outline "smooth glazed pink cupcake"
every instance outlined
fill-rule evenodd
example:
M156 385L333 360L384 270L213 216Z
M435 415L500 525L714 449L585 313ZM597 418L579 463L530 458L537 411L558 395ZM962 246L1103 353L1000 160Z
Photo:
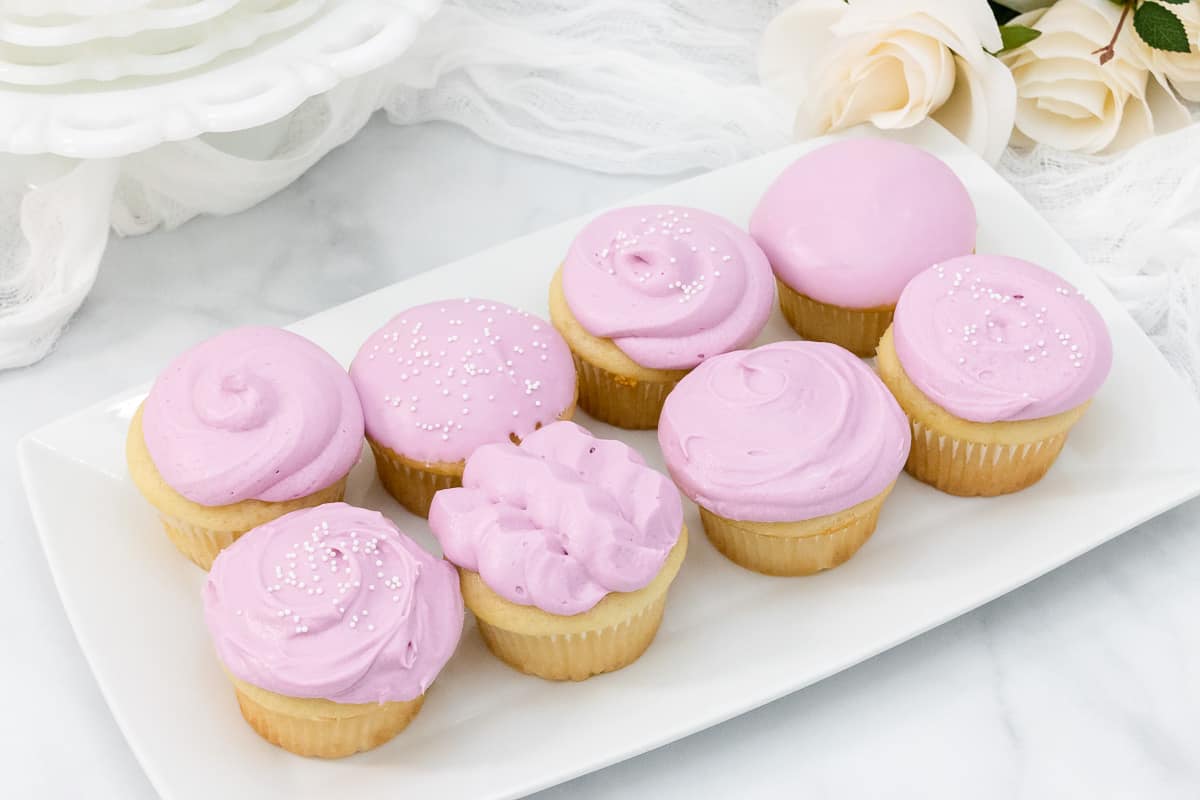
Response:
M745 346L759 334L768 319L775 290L766 257L748 234L726 219L698 209L676 206L643 206L618 209L597 216L576 237L550 287L550 317L570 346L580 375L580 405L596 419L626 428L655 428L665 396L683 375L707 358Z
M362 403L368 441L374 451L378 473L385 488L411 512L425 517L435 491L459 485L466 459L482 444L520 440L544 425L573 415L578 384L569 350L552 326L537 317L495 301L462 298L419 305L398 315L368 338L351 364L350 373Z
M851 557L874 531L879 511L904 465L911 442L904 414L881 381L864 363L844 349L828 343L782 342L712 358L683 380L667 399L657 435L669 470L681 490L699 506L706 533L719 551L741 566L771 575L803 575L834 567Z
M308 340L282 329L246 326L221 334L180 355L159 377L131 422L127 440L127 462L133 482L159 513L168 535L182 552L206 570L218 552L249 529L296 509L342 499L347 475L362 453L363 417L354 388L344 369L327 353Z
M914 275L936 263L974 251L977 229L976 213L969 194L954 172L937 158L916 147L888 140L863 138L840 141L806 154L785 170L767 190L750 220L750 232L768 257L779 283L781 310L791 326L804 338L836 343L861 356L872 356L904 287Z
M968 256L941 263L913 279L902 294L893 325L881 341L878 358L879 372L911 419L914 445L906 468L913 476L942 490L959 495L994 495L1017 491L1038 481L1050 468L1065 443L1069 429L1078 422L1110 370L1112 351L1108 329L1100 315L1075 287L1053 273L1022 260L1000 256Z
M459 567L464 598L477 620L485 642L498 657L518 669L545 678L579 680L631 664L649 646L660 624L668 589L684 558L686 543L679 493L665 476L647 467L639 453L620 441L598 439L574 423L558 421L527 437L519 447L510 443L481 446L468 460L462 487L438 492L430 511L430 524L448 559Z
M253 529L216 559L203 591L204 614L219 659L232 679L243 716L262 737L292 752L308 756L339 757L375 747L399 733L419 711L427 691L454 651L461 635L465 615L453 566L423 550L378 512L335 503L295 512Z

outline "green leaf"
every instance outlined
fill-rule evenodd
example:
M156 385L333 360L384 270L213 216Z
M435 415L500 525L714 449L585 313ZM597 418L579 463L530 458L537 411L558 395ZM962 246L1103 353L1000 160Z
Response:
M1191 51L1184 23L1171 11L1157 2L1148 1L1142 3L1134 13L1133 23L1136 31L1146 44L1155 49L1164 51L1186 53Z
M999 52L1009 51L1022 46L1036 39L1041 35L1041 31L1022 25L1008 24L999 28L1002 39L1002 47Z

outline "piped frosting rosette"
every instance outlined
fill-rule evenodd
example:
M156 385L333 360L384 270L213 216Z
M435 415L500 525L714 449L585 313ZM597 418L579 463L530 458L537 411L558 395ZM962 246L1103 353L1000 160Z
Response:
M234 677L265 690L292 697L326 699L341 703L373 703L411 700L423 694L454 652L461 634L464 615L457 574L449 563L428 554L379 513L338 502L286 514L249 532L216 559L203 592L204 612L220 660Z
M350 377L332 357L307 339L279 328L245 327L226 332L195 347L176 358L158 378L145 401L142 422L145 443L155 466L168 485L188 500L207 506L220 506L250 499L277 502L303 497L343 479L358 458L363 436L363 415Z
M646 466L640 454L620 441L597 439L580 426L565 421L551 424L525 438L520 446L498 443L479 448L468 461L461 488L445 490L435 496L429 522L449 561L478 574L491 590L512 603L536 607L555 615L574 615L590 610L610 592L630 592L646 587L662 568L682 529L682 507L678 492L666 477Z
M672 206L643 206L618 209L597 217L583 229L572 244L563 265L563 293L572 314L592 336L609 339L637 364L654 369L688 369L709 357L746 345L759 333L767 321L774 295L774 280L766 257L747 233L725 219L699 209Z

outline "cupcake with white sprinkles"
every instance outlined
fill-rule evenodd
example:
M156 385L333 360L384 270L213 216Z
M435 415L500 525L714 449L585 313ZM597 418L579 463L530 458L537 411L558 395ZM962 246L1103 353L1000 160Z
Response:
M576 375L568 347L551 325L535 316L496 301L462 298L419 305L398 315L367 339L352 363L350 374L361 399L368 441L375 455L378 474L387 491L414 514L426 516L435 491L460 485L465 461L481 444L520 440L544 425L573 415L576 396Z

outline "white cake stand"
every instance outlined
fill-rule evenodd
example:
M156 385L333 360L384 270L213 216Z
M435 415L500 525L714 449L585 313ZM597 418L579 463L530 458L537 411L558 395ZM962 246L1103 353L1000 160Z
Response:
M128 77L110 81L83 81L57 86L23 87L0 83L0 152L19 154L54 154L78 158L113 158L145 150L163 142L184 140L209 132L230 132L260 126L285 116L309 97L328 91L341 81L365 73L396 58L411 45L421 25L436 11L442 0L332 0L321 11L294 28L259 39L255 44L185 72L154 77Z

